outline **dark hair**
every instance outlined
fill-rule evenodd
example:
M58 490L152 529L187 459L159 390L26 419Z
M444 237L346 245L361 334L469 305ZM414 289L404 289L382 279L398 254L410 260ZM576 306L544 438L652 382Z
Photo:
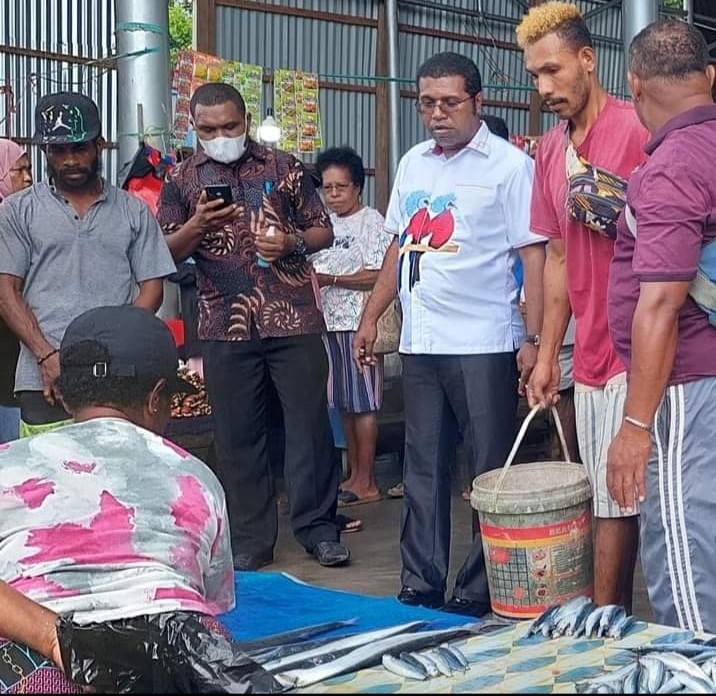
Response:
M497 116L486 114L481 114L481 119L485 122L492 133L506 140L509 140L509 130L505 120Z
M346 168L349 171L352 182L359 187L361 194L363 190L365 181L365 169L361 158L355 150L348 146L330 148L322 152L317 156L316 163L316 169L321 176L326 169L333 166Z
M195 114L196 106L199 104L206 106L213 106L230 102L234 104L242 115L246 115L246 106L243 98L239 92L230 84L217 82L210 82L199 86L192 95L190 102L190 112L193 117Z
M61 369L57 384L63 400L68 410L73 413L80 408L90 406L108 406L120 409L128 408L139 409L143 407L149 394L161 378L157 376L115 377L94 377L89 366L99 362L111 363L109 352L105 346L95 341L88 340L79 342L63 349L61 355Z
M584 20L581 17L564 20L556 29L554 33L564 42L571 46L575 51L579 51L582 47L593 47L593 43L591 34Z
M705 71L709 62L708 49L705 39L698 29L687 23L671 19L667 19L652 23L639 32L631 42L629 50L629 68L631 72L643 79L658 77L669 79L682 79L694 73Z
M434 55L423 63L417 71L417 81L418 85L421 78L429 77L434 78L460 76L464 77L465 91L472 96L482 91L481 75L478 68L474 61L460 54L452 52L443 52Z

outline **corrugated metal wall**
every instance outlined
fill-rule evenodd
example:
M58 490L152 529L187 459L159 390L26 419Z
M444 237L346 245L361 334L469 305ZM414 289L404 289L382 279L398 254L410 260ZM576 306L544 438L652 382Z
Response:
M262 65L267 72L282 68L317 72L324 82L334 83L321 89L320 103L325 145L349 143L359 151L367 168L375 168L376 114L375 80L360 79L377 75L377 21L380 2L365 0L235 0L213 0L216 6L214 53L223 57ZM524 13L524 3L514 0L419 0L414 4L399 1L399 66L403 96L401 107L401 152L425 138L423 127L413 107L415 71L423 61L438 51L453 50L474 58L483 76L485 99L489 101L484 110L504 118L513 134L528 134L531 86L513 32ZM596 0L576 0L596 41L601 81L614 94L625 94L621 37L621 11L619 5L610 6ZM542 131L556 122L552 114L542 114ZM272 87L265 85L264 108L272 105ZM368 202L373 202L373 180L369 177ZM335 83L345 84L354 91L341 91ZM351 23L338 22L338 17L353 18Z
M103 119L103 134L110 143L116 139L116 73L112 65L101 61L112 54L114 39L114 0L2 0L0 14L0 88L4 88L4 104L0 105L0 136L13 138L24 143L33 135L34 108L38 98L46 93L64 90L82 91L97 102ZM117 172L117 151L110 148L104 155L103 170L108 179L114 183ZM44 175L44 163L38 148L32 147L32 153L36 179Z

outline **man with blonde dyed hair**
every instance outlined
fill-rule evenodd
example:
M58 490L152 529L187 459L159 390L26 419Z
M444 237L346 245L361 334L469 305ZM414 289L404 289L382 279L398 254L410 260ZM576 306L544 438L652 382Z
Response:
M517 28L517 40L524 52L525 65L545 105L562 121L543 136L538 147L531 207L531 230L549 238L544 274L544 317L537 363L526 392L530 405L556 403L560 381L559 350L572 313L576 324L574 355L575 407L580 454L592 482L595 523L595 601L600 604L619 603L630 609L638 539L638 509L623 510L609 495L606 483L606 451L622 420L626 385L625 368L612 346L607 321L607 281L616 230L616 220L624 204L627 177L644 158L642 147L648 137L630 104L610 96L601 85L596 72L597 61L589 30L574 3L548 2L532 8Z

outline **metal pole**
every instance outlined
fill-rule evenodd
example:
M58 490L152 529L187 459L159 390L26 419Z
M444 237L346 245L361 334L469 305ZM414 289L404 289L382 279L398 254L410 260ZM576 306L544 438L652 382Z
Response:
M132 158L140 142L144 141L166 154L170 147L171 102L169 76L168 27L168 0L115 0L117 53L118 99L117 112L120 167Z
M686 18L688 23L694 25L694 4L693 0L683 0L683 9L686 14Z
M389 128L390 138L389 149L390 153L389 164L390 184L394 181L400 158L400 85L395 78L399 78L398 57L398 9L397 0L386 0L386 24L388 44L388 71L391 78L388 88L389 118Z
M629 47L633 37L637 34L645 27L658 19L659 0L622 0L622 28L624 52L624 92L628 94L628 88L626 80L626 74L628 70L628 63Z

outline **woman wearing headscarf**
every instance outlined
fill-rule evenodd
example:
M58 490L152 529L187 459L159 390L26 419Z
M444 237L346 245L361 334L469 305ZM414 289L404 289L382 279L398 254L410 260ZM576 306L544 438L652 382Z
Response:
M14 382L15 370L19 353L19 341L0 318L0 370L0 443L17 439L19 435L20 412L14 398ZM23 147L8 139L0 139L0 203L11 194L31 186L33 182L29 157Z

